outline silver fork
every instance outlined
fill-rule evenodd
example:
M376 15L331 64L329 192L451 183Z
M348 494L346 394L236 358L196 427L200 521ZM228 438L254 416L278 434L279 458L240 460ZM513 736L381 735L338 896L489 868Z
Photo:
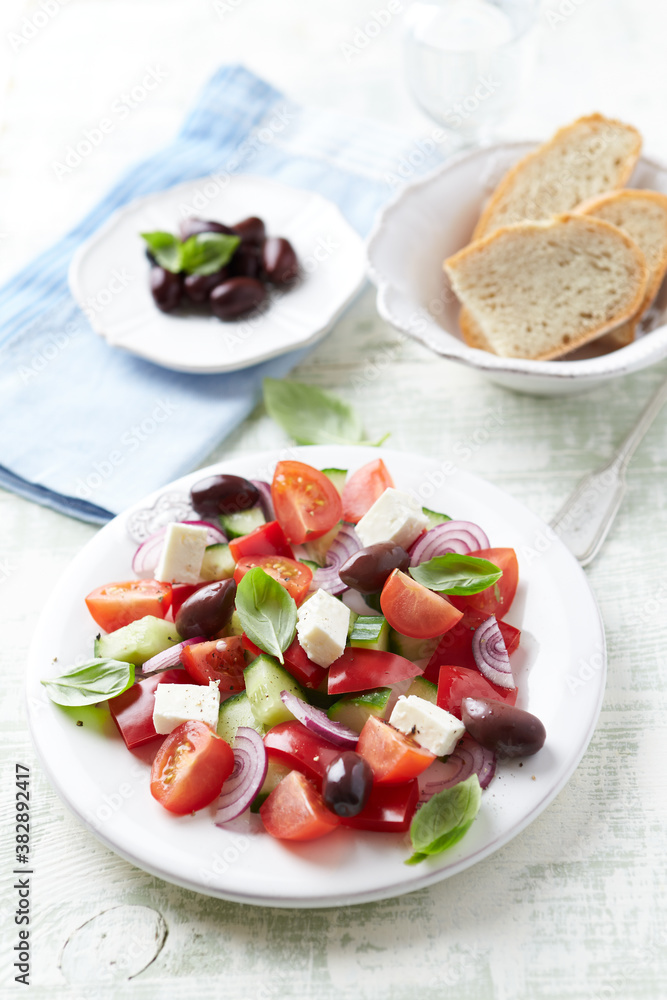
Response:
M552 520L551 527L584 567L588 565L598 553L612 525L626 489L625 473L631 458L667 399L667 379L656 391L641 414L635 425L610 460L603 466L585 477Z

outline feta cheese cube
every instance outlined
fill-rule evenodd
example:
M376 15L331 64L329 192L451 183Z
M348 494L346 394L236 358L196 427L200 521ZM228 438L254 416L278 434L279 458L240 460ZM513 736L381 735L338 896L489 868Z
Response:
M207 542L208 534L206 527L179 523L171 523L167 525L160 557L154 576L157 581L193 584L198 583Z
M297 633L300 644L310 659L322 667L327 667L342 655L344 650L349 626L350 609L334 596L321 589L313 594L297 611Z
M220 701L218 682L211 681L208 686L192 684L158 684L155 694L155 703L153 715L153 723L157 734L168 734L184 721L193 720L203 722L215 730L217 726Z
M437 756L449 755L465 732L465 727L461 721L445 710L415 695L407 696L400 696L389 719L391 725L406 735L410 735L421 746Z
M391 541L407 549L419 536L427 526L428 522L418 502L408 494L391 487L383 492L357 524L356 531L364 547L385 541Z

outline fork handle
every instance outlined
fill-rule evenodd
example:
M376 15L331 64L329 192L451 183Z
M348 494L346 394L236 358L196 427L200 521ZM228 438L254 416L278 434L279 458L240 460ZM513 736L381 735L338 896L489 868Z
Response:
M585 477L552 520L551 527L582 565L588 565L598 553L607 536L620 505L626 488L625 472L631 458L667 399L667 378L657 389L630 432L609 461L602 467Z

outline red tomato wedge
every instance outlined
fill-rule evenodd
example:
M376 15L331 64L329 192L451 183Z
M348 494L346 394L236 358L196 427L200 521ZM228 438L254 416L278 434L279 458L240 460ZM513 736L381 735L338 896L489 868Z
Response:
M114 631L132 622L148 615L163 619L167 614L171 605L172 595L172 585L153 580L133 580L107 584L92 591L85 599L89 611L97 624L106 632Z
M341 753L341 748L333 744L309 730L298 721L279 723L268 731L263 740L269 756L304 774L320 788L328 765Z
M350 827L380 832L404 832L408 830L419 799L419 787L417 779L398 784L376 784L372 789L368 800L362 812L353 817L341 818L341 824Z
M282 461L277 464L271 488L272 499L277 518L289 543L298 544L324 536L342 517L342 503L338 492L328 477L318 470L304 463L293 461Z
M215 733L204 723L197 721L185 721L168 735L159 750L152 765L150 790L154 798L169 811L179 815L185 815L209 805L220 793L224 781L231 775L234 765L234 754L229 744Z
M342 496L343 519L348 522L357 523L388 487L394 487L394 482L382 459L377 459L363 466L353 474L344 486Z
M191 677L181 669L175 669L160 673L137 682L117 696L108 701L110 713L128 749L133 749L159 737L153 723L153 713L155 701L155 691L159 683L191 683Z
M319 793L312 783L302 774L297 771L292 771L279 783L260 807L260 814L267 832L275 838L300 841L311 840L332 832L341 822L336 815L326 808Z
M238 585L250 568L259 567L283 586L298 605L303 601L310 587L313 575L309 567L298 561L284 556L274 555L267 555L263 556L246 556L241 558L236 565L234 573L234 580Z
M450 597L451 602L462 611L467 607L473 608L488 617L494 614L499 620L509 611L515 595L519 578L518 563L515 550L511 548L490 548L472 552L468 555L488 560L503 570L503 574L496 584L477 594L460 597L454 596Z
M388 723L373 716L369 716L361 732L356 751L368 761L373 771L375 783L401 783L417 777L436 759L435 755L421 747L413 740L398 731Z
M278 521L271 521L255 529L247 535L230 540L229 544L230 552L236 563L243 557L272 555L273 556L284 556L294 560L294 554Z
M285 669L303 686L313 689L318 689L327 676L327 670L310 660L298 641L296 636L291 645L284 651ZM263 652L244 634L242 640L244 647L256 657Z
M364 648L347 647L339 658L333 662L329 669L328 680L328 694L339 694L367 690L372 688L386 686L414 677L421 672L419 668L411 661L397 654Z
M383 613L392 628L404 635L415 638L432 638L447 632L462 618L462 612L458 610L443 597L420 584L410 576L398 570L394 570L388 578L381 593L380 602Z
M468 668L478 672L472 651L472 638L475 631L489 616L481 613L472 608L466 608L462 619L442 637L430 659L423 676L437 685L440 666L445 664ZM520 630L505 622L499 621L499 627L508 651L510 655L518 648L521 634Z
M241 636L232 636L227 638L203 642L184 647L181 653L181 661L191 680L199 684L207 684L211 681L219 682L219 689L222 698L233 693L242 691L245 687L243 672L246 665L243 643Z
M505 702L513 706L517 702L518 688L510 689L502 688L485 679L479 671L451 665L443 665L439 669L437 700L437 705L461 719L461 703L464 697L483 698L489 698Z

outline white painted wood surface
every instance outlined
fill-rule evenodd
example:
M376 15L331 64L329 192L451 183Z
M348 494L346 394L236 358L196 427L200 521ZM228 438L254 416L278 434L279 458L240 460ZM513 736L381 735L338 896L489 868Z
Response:
M4 686L1 739L5 777L1 799L4 844L10 844L13 764L18 759L33 768L33 997L240 998L440 998L450 995L471 1000L662 999L667 993L667 939L665 726L666 698L667 414L662 414L632 463L626 500L604 550L588 572L601 607L609 639L609 681L599 726L579 770L549 809L525 832L488 860L434 888L394 900L334 911L281 911L228 904L184 891L134 869L98 843L67 811L47 782L32 751L22 707L23 665L33 626L60 573L95 529L0 492L0 589ZM75 0L46 3L4 0L0 20L1 52L0 279L50 243L99 198L124 167L166 142L205 78L223 61L243 61L303 102L382 119L426 135L431 127L410 105L401 80L399 18L351 59L341 51L384 0L320 0L317 4L288 0ZM612 451L667 368L643 372L607 389L574 399L537 399L512 395L404 340L377 318L369 290L294 375L339 392L357 405L371 437L391 429L391 447L447 457L509 491L548 520L581 476ZM667 77L664 49L667 10L655 0L547 0L544 17L539 73L505 133L545 135L555 125L594 108L629 119L642 128L649 152L667 157L664 105ZM155 64L168 73L163 85L124 120L77 170L59 182L50 165ZM259 408L212 458L283 443L284 437ZM10 968L15 933L8 850L1 923L0 993L19 996ZM10 38L44 7L57 10L17 52ZM362 392L354 389L359 372L366 378Z

